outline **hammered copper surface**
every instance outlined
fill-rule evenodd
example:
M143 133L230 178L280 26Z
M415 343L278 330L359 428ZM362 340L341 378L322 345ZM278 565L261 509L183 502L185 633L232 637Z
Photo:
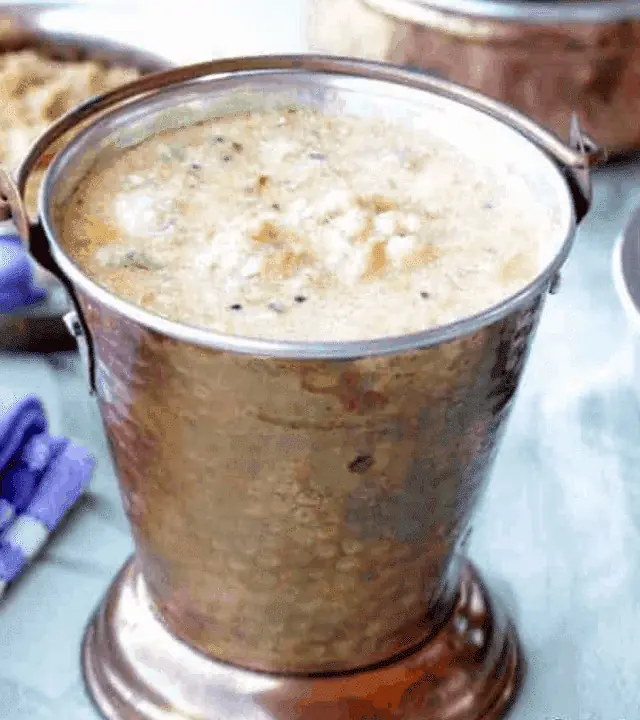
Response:
M524 669L514 629L499 607L490 601L474 570L466 564L462 571L453 611L433 638L414 653L381 666L353 674L309 677L290 677L260 674L209 660L177 641L164 627L150 607L143 580L136 562L128 563L120 573L87 630L83 646L83 672L96 707L110 720L299 720L491 720L501 718L517 694Z
M429 26L383 14L369 8L363 0L309 0L309 40L312 50L388 62L427 70L484 93L526 113L566 139L571 113L577 113L585 130L612 154L640 149L640 21L631 19L599 24L576 23L540 24L443 14L440 26Z
M191 345L150 331L79 294L96 350L99 401L149 592L164 621L175 634L210 657L257 669L282 672L336 671L367 666L421 643L450 610L458 575L451 555L459 549L473 508L485 482L539 313L542 298L484 329L455 341L411 353L346 361L281 360L222 352Z

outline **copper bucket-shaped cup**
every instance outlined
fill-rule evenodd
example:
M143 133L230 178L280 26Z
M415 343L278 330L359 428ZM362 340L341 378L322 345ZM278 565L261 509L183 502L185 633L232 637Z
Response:
M141 80L76 110L37 143L18 175L19 193L42 148L81 119L118 103L65 148L50 169L40 202L46 242L40 228L31 228L31 252L65 279L77 306L71 325L85 342L89 381L96 390L136 547L135 560L122 572L89 630L84 655L86 678L99 707L109 718L449 718L496 717L511 700L521 666L512 628L491 602L460 553L472 513L483 490L546 295L568 253L576 225L589 205L588 169L603 155L576 131L573 149L511 110L450 83L392 67L344 59L304 56L229 60L183 68ZM290 102L315 105L327 111L388 114L432 113L434 125L464 123L474 147L499 148L530 185L556 208L562 230L551 244L548 263L539 276L516 296L472 318L416 335L363 342L323 343L275 342L227 336L165 320L111 294L88 278L58 232L58 210L103 148L134 143L161 127L184 125L212 115ZM6 187L14 217L26 237L28 232L18 193Z

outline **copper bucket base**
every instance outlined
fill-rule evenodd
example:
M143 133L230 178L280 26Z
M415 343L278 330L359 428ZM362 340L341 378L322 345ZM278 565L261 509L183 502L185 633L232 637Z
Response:
M348 674L313 676L284 676L264 674L213 661L186 646L167 631L153 609L134 559L127 563L113 583L85 635L82 658L85 681L95 704L108 720L374 720L497 720L508 710L519 689L523 666L515 630L502 611L491 601L475 570L468 564L463 568L456 607L447 622L427 643L413 653L380 666Z

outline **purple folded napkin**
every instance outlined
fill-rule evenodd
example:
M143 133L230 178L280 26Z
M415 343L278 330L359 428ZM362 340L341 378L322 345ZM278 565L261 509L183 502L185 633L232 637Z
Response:
M30 396L3 414L0 410L0 598L8 584L21 573L44 545L68 510L75 504L87 487L95 465L95 460L86 450L75 445L67 439L51 436L48 432L43 406L37 398Z
M32 263L12 221L2 221L0 225L0 312L10 312L20 307L32 304L45 298L47 292L35 283Z

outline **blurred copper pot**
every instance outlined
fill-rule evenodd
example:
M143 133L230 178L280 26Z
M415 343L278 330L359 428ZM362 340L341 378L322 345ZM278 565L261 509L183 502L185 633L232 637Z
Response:
M503 0L309 0L308 31L311 50L360 57L424 69L485 93L526 113L565 138L571 114L576 112L586 130L614 155L640 149L640 3L585 0L581 2Z

